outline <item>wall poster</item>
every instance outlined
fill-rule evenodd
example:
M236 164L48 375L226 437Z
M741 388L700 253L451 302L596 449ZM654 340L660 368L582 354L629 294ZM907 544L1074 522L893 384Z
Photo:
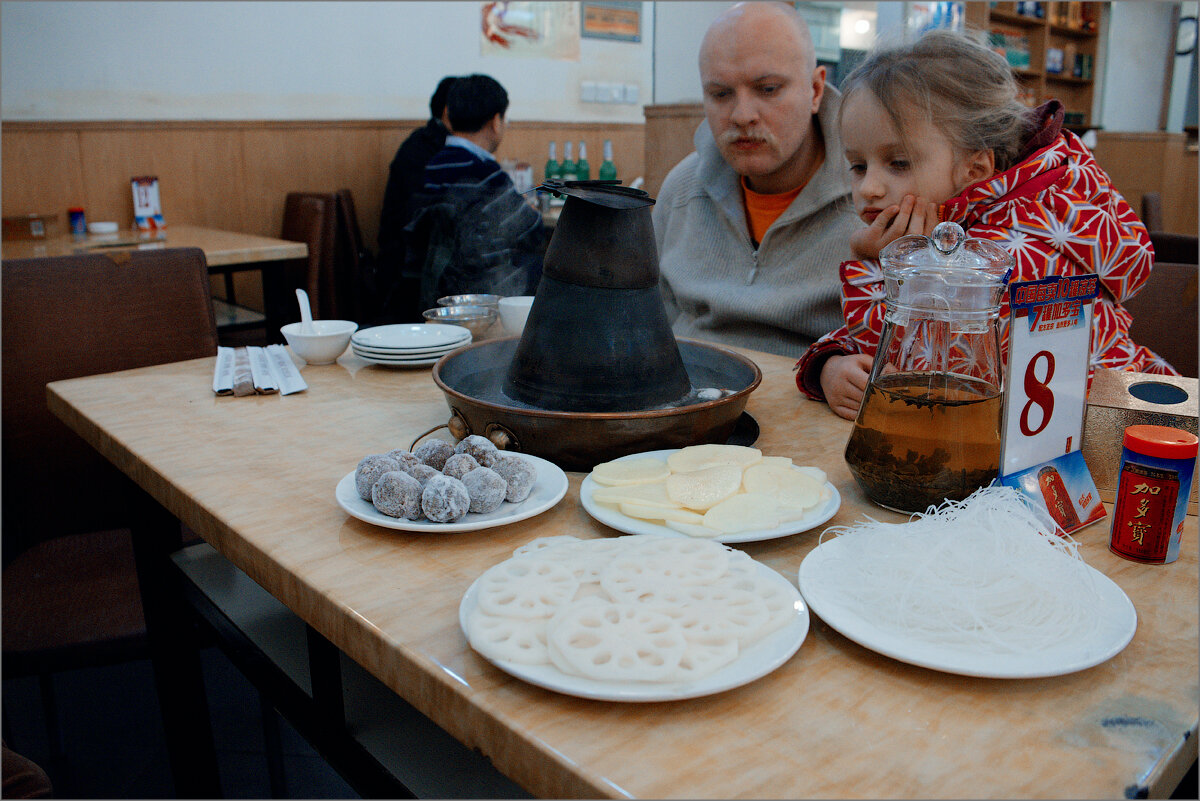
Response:
M638 0L627 2L608 0L608 1L582 2L582 36L586 38L595 38L634 42L641 42L640 25L642 3Z
M483 2L481 6L481 55L552 59L578 61L580 57L580 4L576 2Z

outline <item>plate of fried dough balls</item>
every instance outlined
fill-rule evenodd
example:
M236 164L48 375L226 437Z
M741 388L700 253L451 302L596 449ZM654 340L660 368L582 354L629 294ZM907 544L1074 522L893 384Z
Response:
M401 448L367 455L337 484L335 496L342 509L358 520L397 530L450 532L477 530L524 520L548 510L564 497L569 483L564 471L552 463L536 456L500 450L486 437L471 435L456 443L436 438L425 440L411 450Z

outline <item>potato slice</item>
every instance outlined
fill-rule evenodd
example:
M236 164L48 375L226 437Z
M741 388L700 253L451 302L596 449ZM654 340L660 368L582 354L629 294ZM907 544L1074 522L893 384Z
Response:
M667 508L623 502L618 507L622 513L630 517L647 520L673 521L700 525L704 519L702 515L697 513L678 508Z
M735 495L710 508L704 515L703 524L726 534L733 534L748 531L775 529L781 523L778 504L774 497L765 493L752 492Z
M672 501L668 495L664 480L652 483L617 486L599 486L593 492L592 497L595 502L616 505L625 502L642 505L669 508L679 508L679 505Z
M692 472L719 465L735 465L743 468L756 463L762 459L761 451L751 447L715 444L705 444L686 447L668 456L667 463L673 473Z
M810 475L817 480L819 484L824 485L828 480L826 472L815 466L801 465L803 466L796 466L797 469Z
M763 465L759 464L747 468L743 476L743 485L748 493L762 493L772 496L781 505L791 508L805 508L815 506L819 500L822 487L813 476L796 468L774 464Z
M692 537L710 539L721 535L722 532L704 525L698 525L670 520L664 520L666 526L674 530Z
M649 456L610 461L596 465L591 473L591 477L595 482L610 486L622 486L655 482L664 480L671 472L665 461Z
M674 473L667 478L666 485L668 496L679 505L691 510L704 511L738 492L742 483L742 467L725 464L683 473Z
M757 464L761 464L787 466L793 466L793 461L790 457L768 456L764 456Z

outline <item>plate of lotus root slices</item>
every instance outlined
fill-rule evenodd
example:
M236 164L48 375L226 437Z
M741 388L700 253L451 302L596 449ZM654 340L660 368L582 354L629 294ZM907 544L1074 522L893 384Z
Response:
M531 684L569 695L610 701L647 702L686 699L722 692L755 681L786 663L798 651L809 629L809 611L798 590L788 579L742 552L710 540L650 534L585 540L567 535L537 538L517 548L511 557L487 569L469 586L460 605L458 621L472 648L500 670Z

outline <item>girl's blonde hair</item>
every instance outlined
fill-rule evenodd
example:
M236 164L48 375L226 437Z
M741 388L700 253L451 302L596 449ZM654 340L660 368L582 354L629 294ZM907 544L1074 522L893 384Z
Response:
M1034 114L1017 100L1017 84L1006 60L969 37L947 31L934 30L909 43L875 48L847 77L842 85L843 103L857 91L869 90L884 108L902 137L914 113L943 133L959 153L966 154L982 150L993 150L997 173L1013 166L1024 142L1035 129Z

